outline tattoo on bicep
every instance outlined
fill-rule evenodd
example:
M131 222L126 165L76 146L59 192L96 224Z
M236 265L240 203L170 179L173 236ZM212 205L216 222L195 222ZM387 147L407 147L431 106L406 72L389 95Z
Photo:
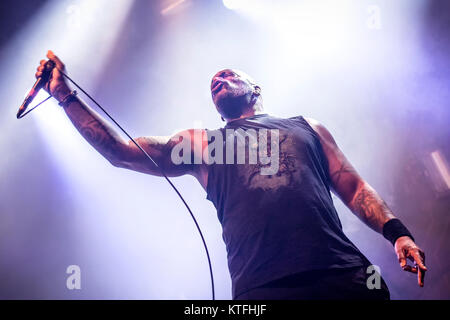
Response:
M172 148L175 143L172 141L162 142L152 137L140 137L137 141L140 145L150 156L156 163L159 167L165 171L169 170L172 163L170 158ZM144 157L143 156L144 161L150 165L154 163ZM141 151L137 151L141 157Z
M333 172L330 176L331 180L335 186L338 186L342 175L346 173L355 173L355 170L345 162L343 162L338 170Z

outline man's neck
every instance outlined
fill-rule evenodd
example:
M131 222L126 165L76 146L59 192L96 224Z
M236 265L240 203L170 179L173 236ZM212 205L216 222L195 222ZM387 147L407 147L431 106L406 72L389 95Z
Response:
M227 124L228 123L236 120L243 119L254 116L254 115L263 114L264 112L262 107L263 106L258 103L259 104L256 104L245 112L239 117L230 119L226 119Z

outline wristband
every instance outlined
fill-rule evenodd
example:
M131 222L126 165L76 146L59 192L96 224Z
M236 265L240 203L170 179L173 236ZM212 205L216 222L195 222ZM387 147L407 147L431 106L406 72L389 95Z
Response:
M59 106L65 107L71 102L75 100L76 98L77 93L75 89L68 94L59 102Z
M408 236L414 241L413 237L409 231L403 224L399 219L395 218L390 220L384 224L382 232L383 232L383 236L388 240L395 246L395 242L399 237L404 236Z

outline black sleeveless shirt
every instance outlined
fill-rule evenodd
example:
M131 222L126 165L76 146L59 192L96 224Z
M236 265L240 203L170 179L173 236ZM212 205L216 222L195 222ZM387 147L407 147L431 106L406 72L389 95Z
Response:
M223 230L223 238L226 245L229 269L232 281L233 298L251 289L280 278L305 271L334 268L340 268L366 265L368 260L343 233L341 224L330 194L330 180L328 170L328 163L317 135L302 116L285 119L277 118L264 113L230 122L224 127L215 132L208 129L208 137L220 133L224 137L223 148L224 159L231 142L236 146L242 132L277 129L278 135L278 168L275 174L261 174L261 170L270 166L271 164L249 163L249 152L246 153L246 162L242 164L219 162L208 165L207 199L213 202L217 210L217 214ZM234 133L239 138L226 140L227 132L241 128L241 133ZM275 134L267 134L267 149L271 152L271 138L276 138ZM243 138L247 145L250 140ZM259 148L262 142L258 137ZM234 161L237 153L235 148ZM216 151L216 156L221 154Z

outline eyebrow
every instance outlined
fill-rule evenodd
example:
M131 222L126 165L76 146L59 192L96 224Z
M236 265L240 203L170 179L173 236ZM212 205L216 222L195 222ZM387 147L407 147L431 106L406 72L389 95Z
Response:
M237 77L237 74L231 70L229 70L221 72L221 75L231 74L232 75L236 75Z
M222 77L225 75L232 75L237 76L239 75L231 70L225 70L227 71L222 71L214 76L213 79L217 76ZM214 80L211 80L211 84L213 81Z

